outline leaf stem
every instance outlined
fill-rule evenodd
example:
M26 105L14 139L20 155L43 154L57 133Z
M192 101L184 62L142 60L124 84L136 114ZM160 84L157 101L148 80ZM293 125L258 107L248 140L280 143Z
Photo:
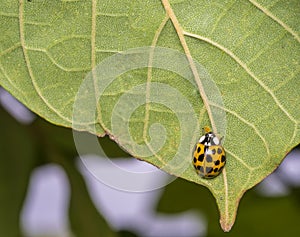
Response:
M174 26L178 36L181 44L185 53L191 69L195 79L195 81L198 87L199 92L205 106L211 123L212 129L215 133L217 133L217 129L214 120L211 109L209 103L209 101L207 97L198 73L196 66L192 57L184 36L184 32L180 25L178 20L173 10L170 5L169 1L167 0L161 0L166 12L171 20Z

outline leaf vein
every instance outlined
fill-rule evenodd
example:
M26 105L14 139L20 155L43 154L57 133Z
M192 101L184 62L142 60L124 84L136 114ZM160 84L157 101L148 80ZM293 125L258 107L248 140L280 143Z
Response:
M280 25L287 31L299 42L300 42L300 38L295 31L286 24L274 15L273 16L272 12L265 8L254 0L249 0L249 2L250 2L260 10L266 14L268 16L275 21Z
M7 80L10 84L12 87L16 89L18 94L22 94L23 98L26 98L25 94L22 90L17 87L16 87L15 83L12 82L10 78L7 74L1 62L0 65L0 70L7 79Z
M212 102L210 102L210 105L223 110L228 113L229 113L237 118L253 129L263 142L264 146L265 146L268 158L270 159L270 153L269 146L266 140L261 134L254 124L251 123L239 115L235 112L231 110L221 106Z
M190 37L198 39L206 42L212 45L221 50L227 54L239 64L255 81L272 97L276 104L286 115L293 123L297 123L296 119L290 114L289 113L280 102L273 92L260 80L256 77L256 76L244 62L231 51L227 48L217 43L208 38L199 35L184 31L184 34Z
M17 42L19 43L17 43L9 48L8 48L4 50L0 53L0 57L4 56L4 55L9 53L20 47L21 47L21 43Z
M76 68L74 67L73 69L72 67L68 68L61 65L57 62L56 61L52 56L50 52L46 51L45 52L45 53L53 64L60 69L66 72L74 72L87 71L91 69L90 67Z
M210 35L212 35L217 27L219 23L226 14L235 3L237 1L232 1L227 8L223 8L223 10L219 16L216 20L214 25L212 27L212 31L211 29Z
M67 122L71 123L72 121L67 117L63 115L55 108L51 105L43 95L36 82L33 71L32 70L30 61L28 53L26 48L25 41L24 19L24 0L19 0L19 25L20 37L20 41L23 51L25 62L26 62L27 70L31 79L33 86L37 93L45 104L47 105L49 109L53 111L56 115Z
M10 13L8 13L0 11L0 15L3 16L7 17L18 18L19 17L18 14Z
M155 34L153 38L151 46L153 47L153 50L150 51L149 56L148 68L147 75L145 102L145 114L143 132L143 138L146 143L147 137L147 132L149 124L150 108L149 100L150 100L151 81L152 75L152 69L154 48L157 44L159 36L160 36L162 31L166 24L169 19L169 16L166 14Z
M116 17L129 17L128 14L120 13L111 13L99 12L95 14L97 15L95 16L101 16Z
M232 156L244 166L251 171L255 169L256 168L254 168L250 166L244 161L228 149L226 149L226 155L227 153L230 154Z
M274 40L266 45L263 46L265 47L262 47L260 51L255 54L255 56L248 61L247 64L249 66L253 63L263 54L268 50L269 50L269 48L281 40L285 37L285 34L281 34L283 35L278 35L278 37L276 38L274 38Z

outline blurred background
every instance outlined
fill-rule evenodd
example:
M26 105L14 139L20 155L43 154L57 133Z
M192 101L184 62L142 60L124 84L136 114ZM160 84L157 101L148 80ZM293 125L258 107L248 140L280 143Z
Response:
M172 177L144 162L132 158L107 137L99 139L106 156L97 155L87 149L86 155L79 158L74 142L71 129L55 126L33 114L0 87L0 127L2 134L0 141L0 237L69 237L73 236L92 237L121 236L166 237L245 236L289 236L300 232L300 147L296 148L289 153L278 169L261 183L245 194L240 203L236 222L229 233L224 233L219 224L219 214L213 197L206 188L181 179ZM124 172L140 174L135 180L123 174ZM142 190L138 191L137 184L148 187L152 191ZM119 184L128 185L131 187L118 189ZM97 173L106 175L100 180ZM82 133L87 139L93 135ZM111 162L107 162L105 156L109 157Z

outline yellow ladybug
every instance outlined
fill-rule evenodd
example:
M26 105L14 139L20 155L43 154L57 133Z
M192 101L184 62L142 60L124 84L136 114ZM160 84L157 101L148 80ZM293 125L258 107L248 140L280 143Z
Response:
M195 168L197 173L203 178L213 178L219 175L224 167L226 162L226 158L225 151L221 144L221 140L211 131L209 127L204 127L205 135L201 136L199 140L194 149L193 156L193 164Z

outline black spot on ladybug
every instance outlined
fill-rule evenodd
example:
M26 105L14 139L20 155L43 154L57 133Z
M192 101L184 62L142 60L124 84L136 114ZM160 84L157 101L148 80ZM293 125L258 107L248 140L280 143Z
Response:
M201 151L200 145L199 147L198 145L197 152L198 153L202 152Z
M212 149L212 153L213 155L217 152L216 151L215 149Z
M210 173L214 170L213 169L212 167L206 167L206 173Z
M198 157L198 161L202 162L204 159L204 154L202 154Z
M222 153L222 149L220 148L218 148L217 153L220 154Z
M196 163L197 162L197 158L195 157L194 156L193 162Z
M206 156L206 161L209 163L213 161L212 157L209 155Z
M220 161L218 159L216 162L215 160L215 165L219 165L220 163Z
M224 155L222 155L221 162L225 162L226 158Z
M215 167L214 172L218 172L218 168L216 168Z
M200 173L201 172L204 173L204 169L201 165L199 168Z

